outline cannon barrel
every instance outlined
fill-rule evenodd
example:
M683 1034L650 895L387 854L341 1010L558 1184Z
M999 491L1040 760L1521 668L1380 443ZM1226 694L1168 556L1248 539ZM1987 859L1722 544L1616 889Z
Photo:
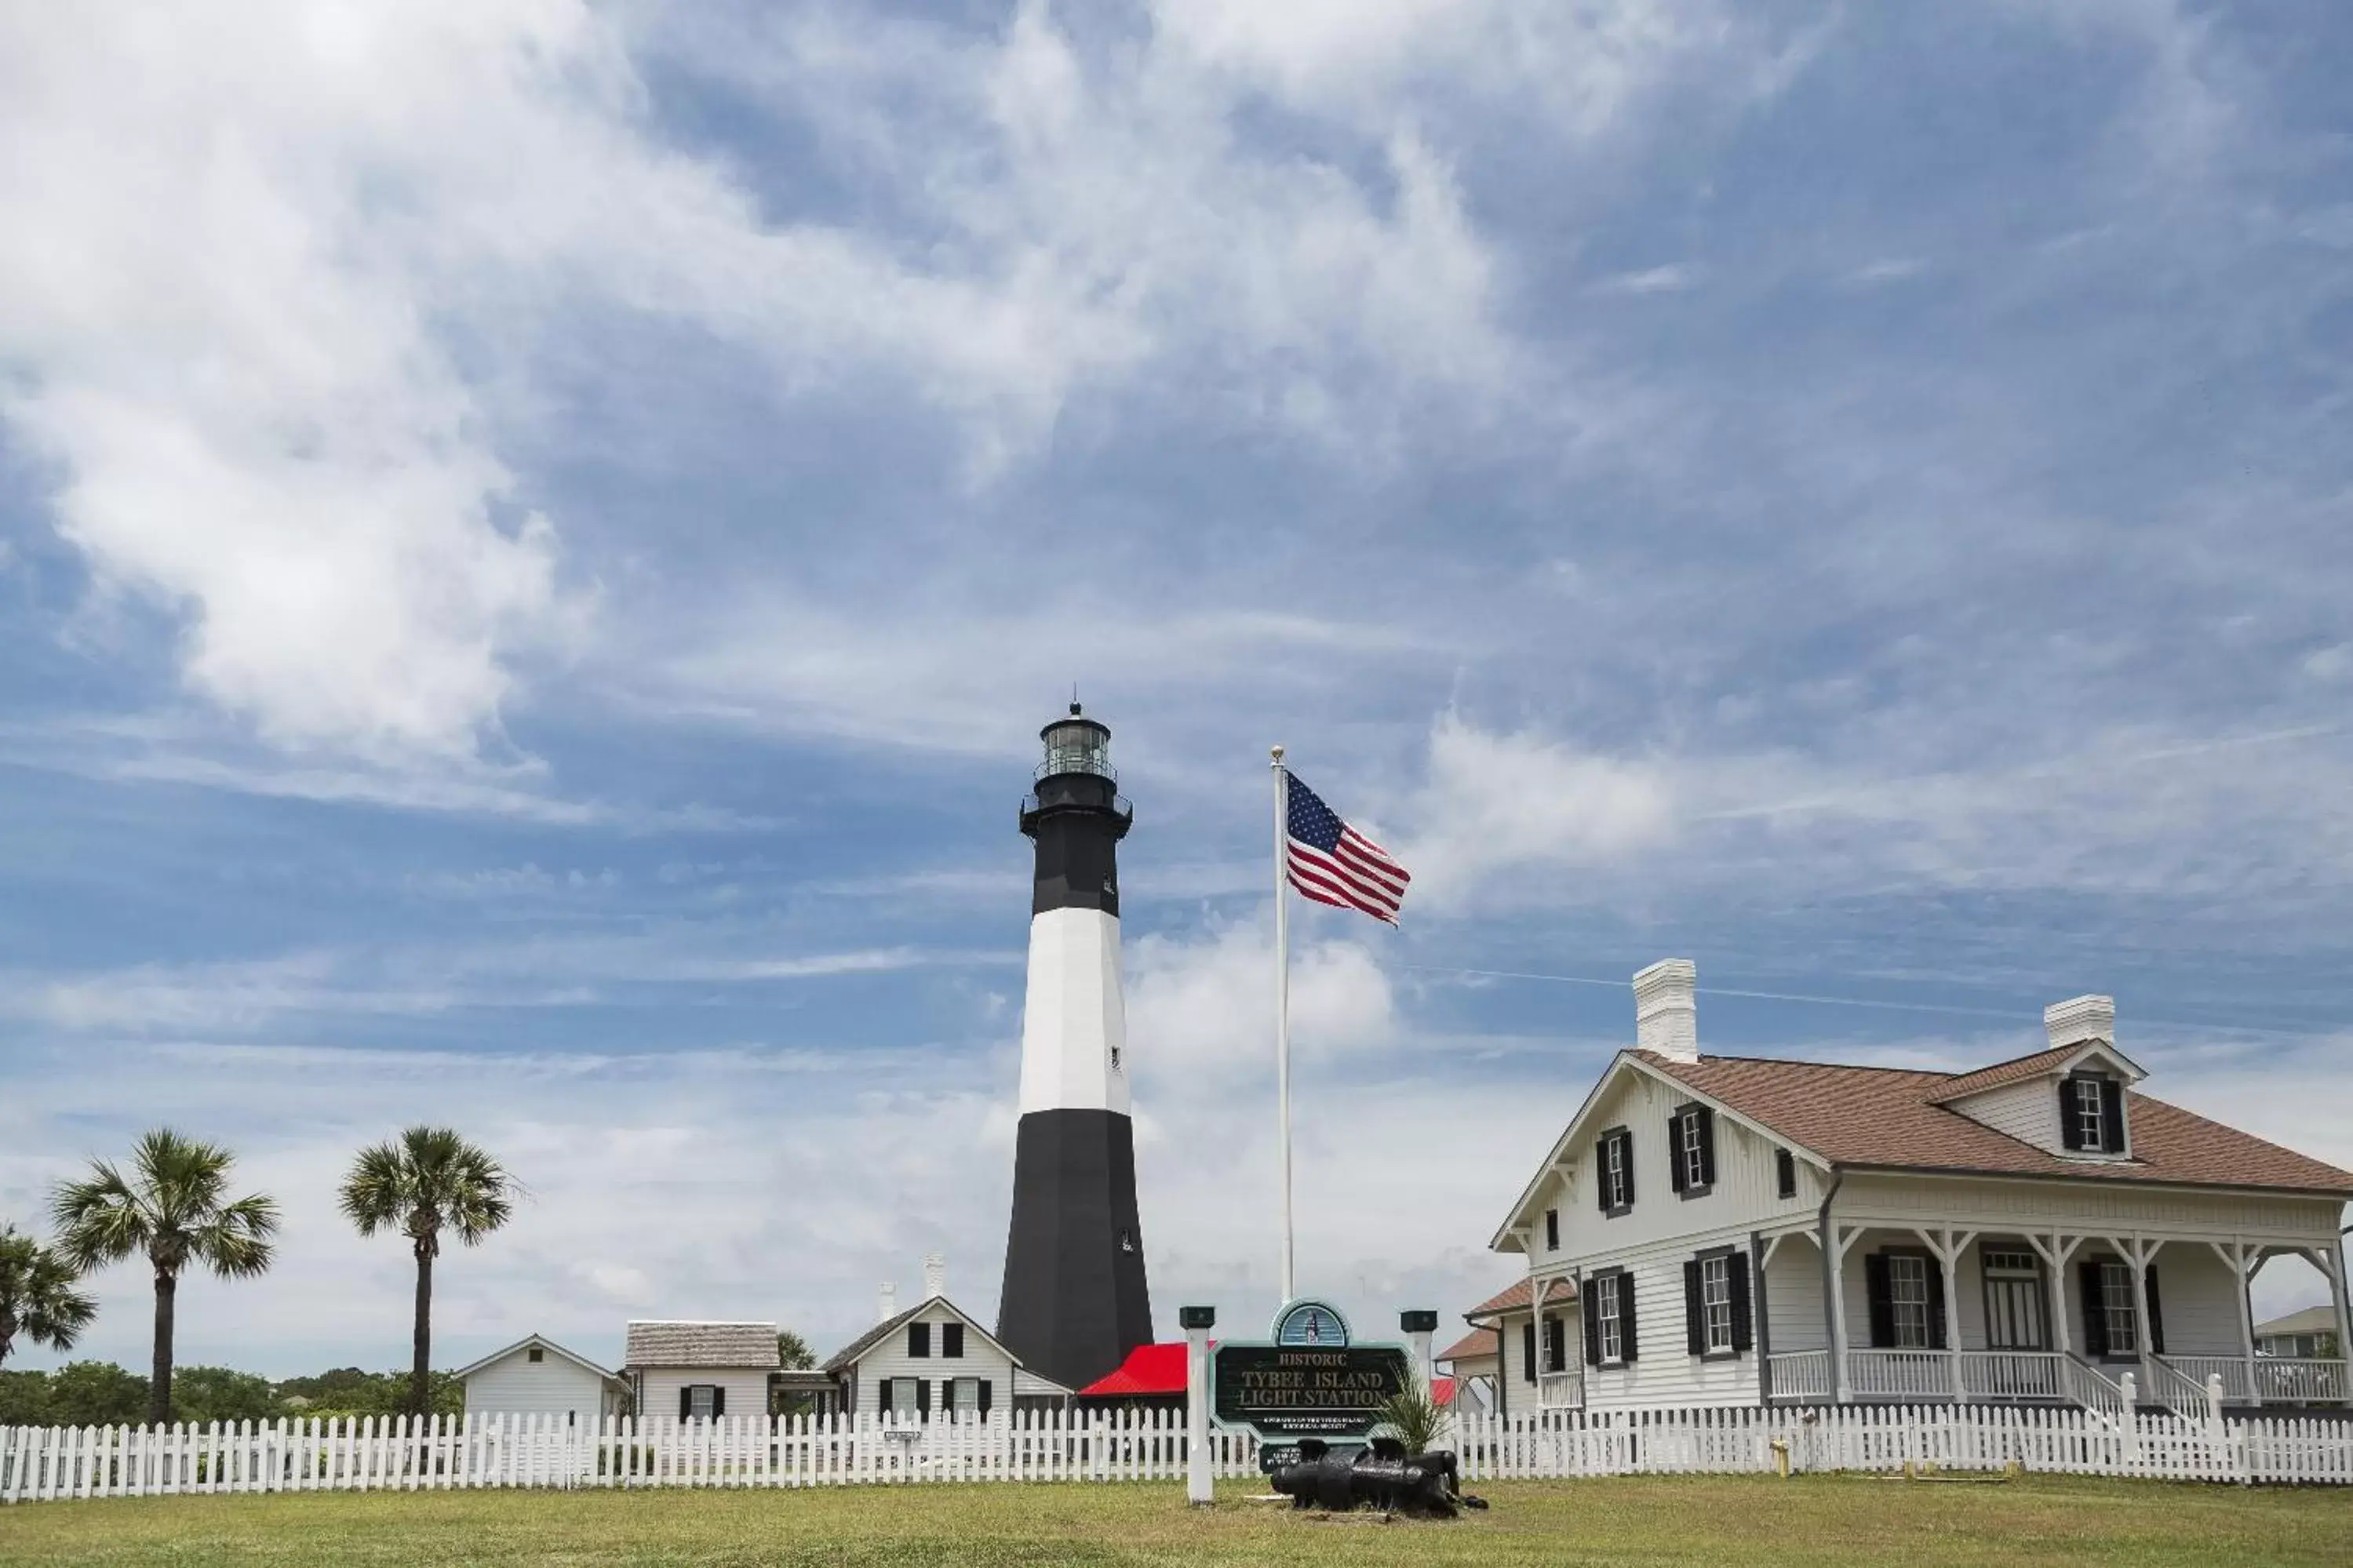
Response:
M1375 1438L1368 1448L1350 1453L1333 1452L1328 1444L1317 1439L1302 1440L1298 1462L1278 1468L1271 1480L1276 1493L1292 1497L1294 1508L1345 1511L1362 1506L1431 1518L1453 1518L1461 1506L1484 1508L1484 1501L1461 1494L1455 1455L1440 1450L1409 1457L1394 1438Z

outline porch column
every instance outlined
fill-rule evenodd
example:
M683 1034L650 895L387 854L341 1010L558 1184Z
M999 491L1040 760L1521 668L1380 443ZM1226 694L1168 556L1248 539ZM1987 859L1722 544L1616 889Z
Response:
M2349 1292L2344 1242L2341 1237L2327 1248L2329 1283L2336 1311L2340 1384L2344 1397L2353 1398L2353 1292Z
M2242 1239L2235 1237L2228 1249L2219 1243L2209 1243L2233 1269L2237 1312L2242 1331L2243 1363L2248 1399L2257 1406L2262 1403L2256 1366L2254 1341L2250 1297L2251 1277L2247 1256L2248 1248Z
M2062 1233L2053 1231L2047 1248L2042 1238L2028 1232L2027 1239L2045 1265L2052 1340L2057 1352L2063 1356L2072 1355L2072 1337L2065 1297L2065 1267L2080 1240L2075 1244L2067 1244Z
M2147 1268L2160 1243L2146 1244L2138 1235L2129 1237L2129 1245L2119 1244L2126 1258L2132 1272L2135 1294L2137 1356L2140 1365L2144 1390L2159 1387L2152 1363L2156 1361L2147 1286Z
M1832 1224L1825 1240L1823 1257L1834 1402L1842 1405L1852 1403L1852 1395L1847 1357L1847 1330L1842 1285L1843 1259L1849 1246L1860 1231L1850 1232L1845 1226Z

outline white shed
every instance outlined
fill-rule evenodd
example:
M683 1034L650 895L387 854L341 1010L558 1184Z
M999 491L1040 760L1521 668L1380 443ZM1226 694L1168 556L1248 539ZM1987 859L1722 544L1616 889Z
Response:
M535 1333L458 1371L465 1387L467 1414L561 1415L568 1426L595 1425L616 1413L623 1384L619 1376L544 1337Z
M639 1417L709 1418L767 1414L770 1377L781 1369L776 1323L691 1321L638 1321L628 1323L625 1373L634 1392Z

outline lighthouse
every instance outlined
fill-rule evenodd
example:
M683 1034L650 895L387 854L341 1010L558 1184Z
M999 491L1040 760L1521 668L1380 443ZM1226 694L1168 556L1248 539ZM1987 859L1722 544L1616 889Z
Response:
M1041 730L1045 755L1019 816L1020 830L1034 842L1035 869L1023 1023L1015 1179L997 1337L1031 1369L1068 1388L1081 1388L1117 1367L1134 1346L1151 1342L1152 1327L1136 1196L1120 952L1117 847L1133 822L1109 754L1110 730L1072 702L1068 712Z

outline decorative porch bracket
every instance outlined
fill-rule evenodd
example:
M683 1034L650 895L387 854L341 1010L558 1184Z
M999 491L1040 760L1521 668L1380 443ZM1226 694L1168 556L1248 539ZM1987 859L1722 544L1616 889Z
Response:
M2072 1336L2065 1306L2064 1283L2066 1265L2088 1237L2081 1235L2070 1238L2054 1230L2047 1240L2032 1232L2026 1233L2026 1239L2045 1266L2049 1281L2049 1309L2055 1349L2063 1355L2072 1355Z
M1957 1284L1959 1258L1979 1232L1972 1230L1956 1234L1949 1226L1935 1231L1915 1226L1913 1230L1941 1264L1941 1282L1948 1365L1952 1392L1957 1404L1965 1401L1966 1392L1961 1356Z

